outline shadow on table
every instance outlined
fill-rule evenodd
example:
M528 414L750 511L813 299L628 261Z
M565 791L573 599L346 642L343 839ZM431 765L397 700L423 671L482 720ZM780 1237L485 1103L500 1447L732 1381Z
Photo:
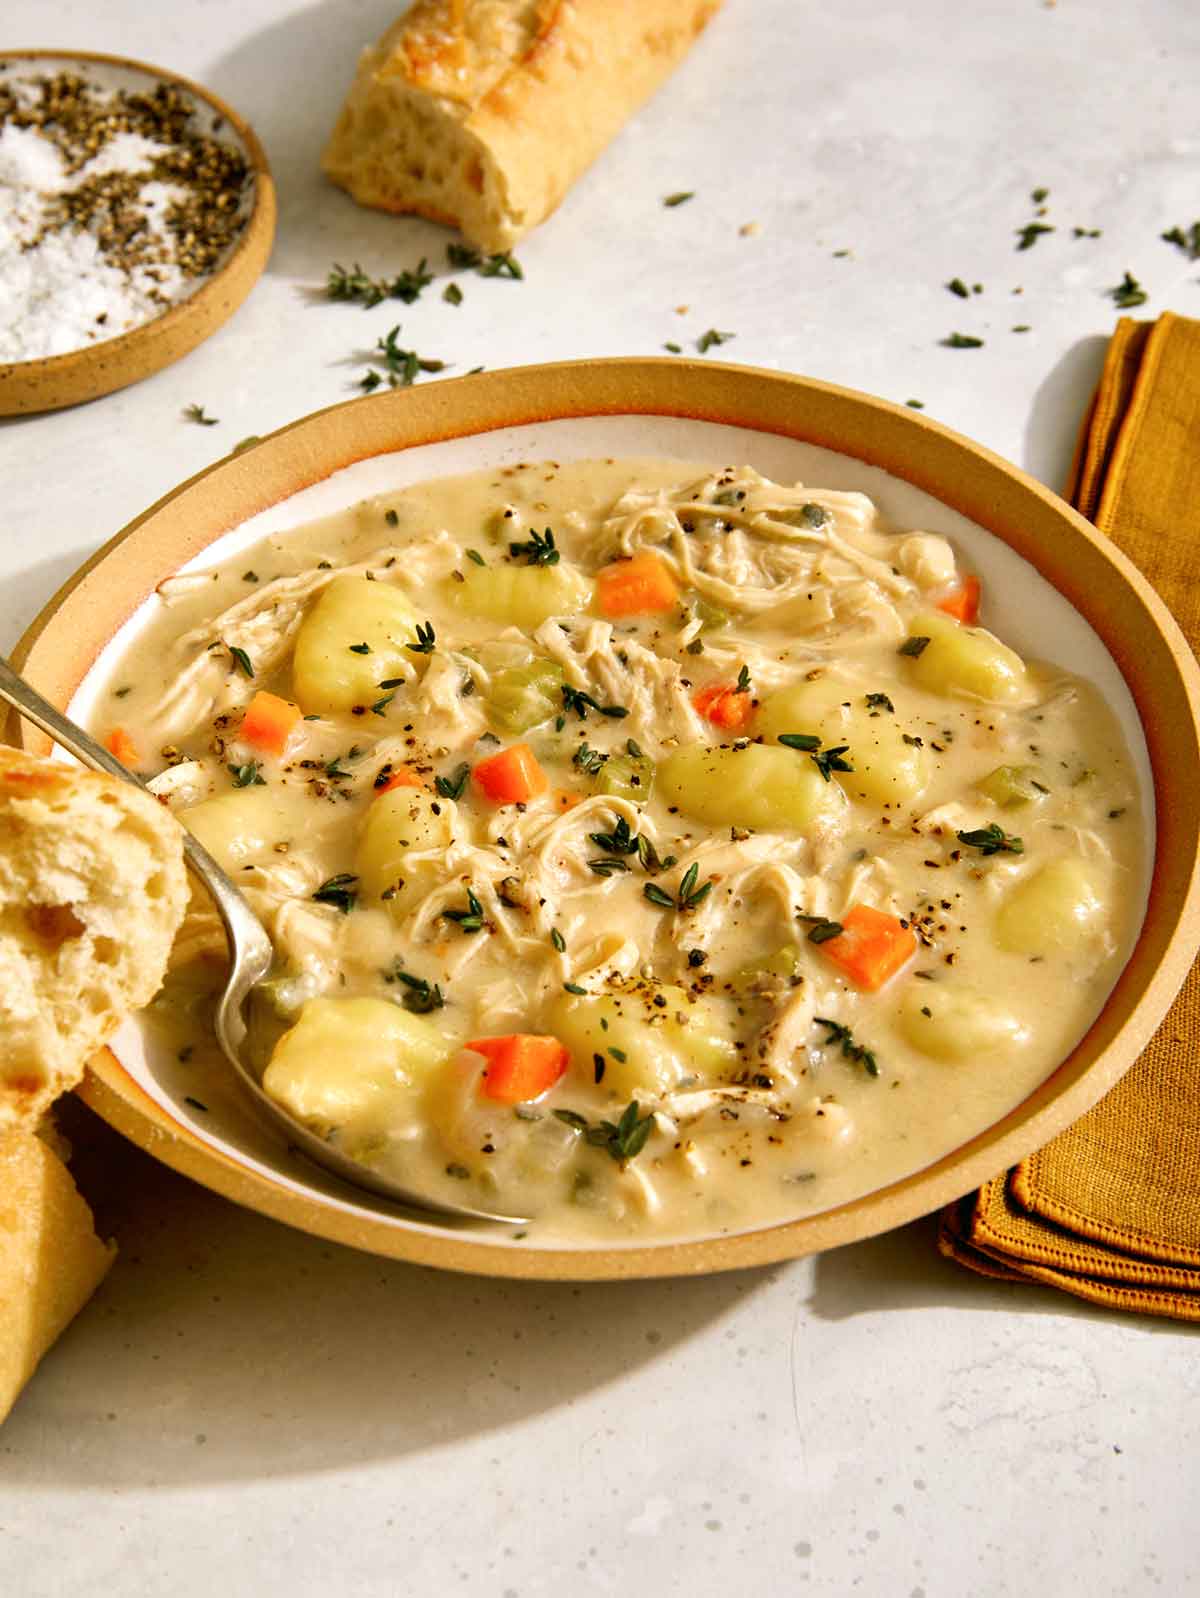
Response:
M22 568L5 577L0 595L0 652L9 653L19 636L51 597L94 551L95 543ZM23 530L21 534L6 532L0 520L0 540L9 537L29 537L31 530ZM4 725L4 713L0 711L0 725Z
M1057 493L1062 493L1070 469L1081 424L1100 375L1108 345L1107 337L1093 336L1080 341L1070 348L1039 386L1033 399L1023 442L1022 467Z
M207 71L205 83L251 120L267 151L280 199L277 238L268 271L287 277L309 279L319 291L334 260L349 265L359 258L372 274L415 265L423 254L437 267L444 259L444 244L457 235L416 218L399 218L359 206L321 174L320 158L356 69L359 50L384 32L400 10L395 0L324 0L293 12L249 36Z
M938 1217L934 1215L886 1234L828 1252L814 1260L813 1286L807 1303L808 1313L826 1321L840 1321L862 1314L929 1309L959 1309L976 1313L995 1312L1009 1315L1069 1317L1119 1325L1126 1333L1134 1328L1146 1333L1200 1336L1200 1328L1161 1318L1130 1314L1101 1306L1038 1282L1009 1283L980 1276L942 1257L937 1250Z
M602 1388L647 1361L664 1359L769 1279L765 1272L662 1282L571 1284L506 1282L440 1272L376 1258L309 1237L228 1203L157 1164L79 1107L69 1127L81 1184L96 1205L99 1228L120 1238L121 1255L98 1295L51 1352L0 1434L0 1478L6 1483L159 1487L337 1470L498 1432ZM107 1172L108 1202L92 1170Z

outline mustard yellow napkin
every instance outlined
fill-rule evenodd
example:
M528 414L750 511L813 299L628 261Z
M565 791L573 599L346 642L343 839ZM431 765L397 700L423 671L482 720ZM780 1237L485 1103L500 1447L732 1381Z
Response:
M1200 960L1155 1036L1128 1074L1089 1114L1038 1152L943 1213L938 1241L941 1252L981 1274L1018 1281L1031 1278L1110 1307L1200 1322ZM1120 320L1082 430L1067 492L1072 502L1137 563L1174 612L1194 650L1200 642L1200 323L1168 314L1152 324Z

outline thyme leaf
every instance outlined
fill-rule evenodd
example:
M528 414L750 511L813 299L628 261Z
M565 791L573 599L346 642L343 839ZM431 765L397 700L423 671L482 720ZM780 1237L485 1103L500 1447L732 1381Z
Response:
M999 825L994 822L983 828L956 832L957 840L966 846L978 849L982 855L989 856L999 853L1006 853L1020 854L1024 852L1024 845L1021 838L1005 833Z
M833 772L852 773L856 768L843 758L849 751L848 744L829 748L812 754L811 758L825 781L829 783Z
M867 1074L873 1077L878 1077L880 1073L876 1056L872 1050L856 1042L851 1029L839 1022L821 1017L814 1017L815 1023L829 1030L824 1042L825 1046L839 1044L842 1056L854 1063L862 1065Z
M186 406L183 413L186 419L203 426L209 426L218 425L219 419L207 415L203 406L199 404L193 403Z
M607 754L589 747L585 741L576 751L572 758L572 763L589 775L596 775L609 758Z
M620 1166L637 1157L645 1146L654 1122L653 1111L642 1117L640 1104L633 1098L616 1123L606 1119L592 1124L579 1112L564 1108L552 1111L557 1119L584 1135L590 1145L605 1150ZM598 1055L597 1080L601 1080L603 1057ZM620 1050L609 1050L615 1057L622 1058Z
M699 353L703 354L713 347L722 345L736 337L735 332L721 331L711 327L698 338L696 347Z
M255 678L255 672L250 658L246 650L238 646L225 645L236 667L249 679Z
M435 776L435 789L439 796L457 801L461 796L471 769L466 761L457 766L449 777L441 776Z
M819 750L821 741L818 735L794 733L784 733L778 735L778 742L785 747L808 753L813 753Z
M1039 237L1055 231L1054 225L1033 221L1016 230L1018 241L1016 248L1018 252L1025 251L1033 247Z
M472 934L481 931L485 925L483 909L472 888L468 887L466 894L466 909L450 909L440 912L440 918L452 920L458 925L460 931L466 934Z
M357 901L357 890L358 877L350 873L343 873L326 880L311 896L314 902L329 904L344 914L351 913Z
M402 998L403 1007L412 1013L427 1014L445 1007L446 1000L440 985L433 984L404 970L398 958L389 972L384 973L385 982L402 984L406 990Z
M918 658L932 641L931 637L922 635L914 635L907 638L898 648L897 653L903 656Z
M611 833L592 832L588 834L589 839L611 855L627 855L638 851L639 839L631 833L627 820L623 817L618 819Z
M509 543L509 553L514 559L525 557L529 565L554 565L560 561L561 555L555 545L554 534L550 528L546 528L543 535L532 529L529 541Z
M430 655L436 650L436 635L432 623L417 623L417 641L406 645L407 649L415 653Z
M1121 283L1106 291L1117 307L1123 309L1132 308L1145 304L1150 296L1127 269Z
M1200 259L1200 220L1193 222L1187 230L1177 225L1159 235L1163 241L1175 246L1184 252L1190 260Z

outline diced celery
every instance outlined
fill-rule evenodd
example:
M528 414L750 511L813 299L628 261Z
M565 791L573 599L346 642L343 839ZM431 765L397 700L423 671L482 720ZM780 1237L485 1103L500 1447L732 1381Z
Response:
M562 708L561 688L564 682L564 672L562 666L550 660L538 659L526 665L507 668L497 673L492 679L487 698L487 709L490 722L498 730L516 734L524 732L547 720Z
M614 754L604 764L595 778L595 786L598 793L640 802L648 801L653 791L656 765L647 756L637 757L625 754Z
M1046 795L1047 789L1037 781L1032 767L1002 765L990 772L976 784L978 791L1002 808L1014 808L1041 801Z
M731 980L734 987L741 991L751 991L763 984L763 979L783 978L789 981L801 974L804 958L801 950L797 944L789 944L781 947L771 954L750 962L736 971Z
M730 619L729 615L726 611L711 603L702 596L698 596L693 605L693 611L695 618L699 620L704 630L716 629L727 625Z

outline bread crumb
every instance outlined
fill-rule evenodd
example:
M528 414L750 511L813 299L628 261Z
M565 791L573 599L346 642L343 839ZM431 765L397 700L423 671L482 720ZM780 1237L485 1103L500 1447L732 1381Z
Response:
M743 237L756 237L760 235L762 231L761 223L755 221L744 223L739 229L739 235Z

